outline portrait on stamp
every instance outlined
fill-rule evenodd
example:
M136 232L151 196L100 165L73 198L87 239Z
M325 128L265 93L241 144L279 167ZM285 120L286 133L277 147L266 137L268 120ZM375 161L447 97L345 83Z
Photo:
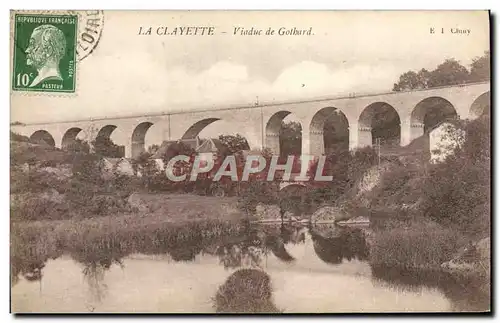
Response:
M13 79L13 90L24 91L67 92L75 92L75 65L77 25L78 20L76 16L16 15L15 21Z
M53 25L43 25L35 28L31 36L29 45L26 51L26 64L31 65L37 69L38 75L34 78L29 87L33 87L44 81L52 80L59 81L63 81L59 67L60 60L64 57L66 48L66 41L63 32Z

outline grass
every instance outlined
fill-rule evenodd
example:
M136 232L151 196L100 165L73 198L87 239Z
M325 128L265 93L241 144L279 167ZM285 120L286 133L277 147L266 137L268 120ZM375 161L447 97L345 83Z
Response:
M19 274L30 274L44 267L46 261L67 254L77 261L87 266L97 265L108 267L113 263L120 262L121 258L133 253L169 253L174 260L192 260L206 246L226 237L232 237L241 235L245 227L240 218L207 213L204 219L197 218L189 221L184 217L171 217L172 213L168 214L156 213L142 216L136 215L108 216L89 219L73 220L16 222L11 224L11 260L13 279ZM177 208L171 207L171 212Z
M408 224L374 231L372 238L370 254L370 263L374 265L381 265L408 268L434 269L439 268L443 262L450 260L455 252L466 243L465 237L455 230L450 229L437 225L426 223L413 222Z

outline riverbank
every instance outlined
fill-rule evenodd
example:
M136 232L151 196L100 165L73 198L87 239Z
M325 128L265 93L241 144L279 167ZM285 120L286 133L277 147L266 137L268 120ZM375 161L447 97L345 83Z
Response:
M414 269L431 269L436 270L441 268L441 264L451 259L456 252L467 243L467 239L457 231L434 224L426 223L422 221L413 223L409 225L401 225L393 228L373 230L371 238L370 263L374 265Z

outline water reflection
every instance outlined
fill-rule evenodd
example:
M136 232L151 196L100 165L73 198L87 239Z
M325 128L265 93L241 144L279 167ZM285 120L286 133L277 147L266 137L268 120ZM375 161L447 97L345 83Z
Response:
M291 244L304 243L305 239L305 228L301 226L285 225L279 226L252 226L241 236L222 243L217 249L216 254L220 259L220 263L227 269L247 266L252 267L261 267L264 258L270 253L280 260L287 263L295 260L293 256L287 251L286 244Z
M367 290L365 307L374 306L374 311L383 310L372 303L381 293L386 293L386 299L401 299L397 291L395 295L378 282L391 286L403 287L418 294L422 288L439 290L453 305L452 310L485 310L489 305L489 282L480 284L476 280L452 277L439 272L427 273L423 271L405 272L399 269L369 266L369 248L363 229L333 226L319 226L307 227L299 225L259 226L246 224L237 226L214 224L173 228L169 227L124 233L118 232L80 239L71 237L53 239L53 246L43 241L38 248L33 248L34 240L30 240L29 248L19 243L11 260L12 285L19 284L19 276L26 282L41 281L48 259L60 259L61 254L68 256L78 264L90 295L84 302L89 305L86 310L103 308L115 297L120 298L130 291L125 287L118 295L108 281L119 281L129 271L138 270L138 275L126 279L154 279L165 276L165 283L173 298L179 299L180 295L187 294L192 302L202 301L202 295L209 294L210 303L217 312L263 312L294 311L309 304L313 310L320 309L335 311L336 307L316 305L312 302L329 300L332 285L350 290L356 286ZM154 275L151 265L141 265L131 260L133 255L160 257L157 271ZM431 293L425 306L435 306L446 311L446 305L433 305L440 296ZM197 276L207 285L199 293L192 291ZM276 306L273 300L273 295L287 300ZM43 283L48 286L59 284L53 278ZM337 307L342 307L338 304L346 300L336 299ZM152 287L164 292L152 281ZM295 302L290 298L303 298L300 302ZM322 289L317 295L311 288ZM392 304L388 301L387 306L404 306ZM365 292L359 291L361 300ZM141 282L136 289L145 285ZM210 276L217 282L210 282ZM277 284L279 288L273 288L273 284Z
M358 228L340 227L336 226L330 227L325 226L323 227L311 227L310 232L314 245L314 251L319 258L326 263L333 264L341 264L344 259L349 261L353 259L363 260L367 260L369 253L369 251L365 236L362 230Z
M490 308L490 281L476 276L459 276L446 272L435 270L419 270L371 265L372 274L374 279L388 284L394 286L411 290L419 290L423 287L431 288L435 288L441 291L446 297L452 301L453 311L488 311Z

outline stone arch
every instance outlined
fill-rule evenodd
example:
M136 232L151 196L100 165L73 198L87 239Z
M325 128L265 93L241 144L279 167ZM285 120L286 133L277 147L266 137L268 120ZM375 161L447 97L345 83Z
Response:
M145 137L148 130L153 124L154 123L149 122L145 121L147 122L143 122L136 126L132 134L132 143L131 152L132 158L138 157L141 153L145 151Z
M455 107L447 100L441 97L434 96L436 97L429 97L422 100L415 106L411 113L410 123L411 131L411 140L418 138L426 133L436 125L445 120L450 119L454 119L458 117Z
M280 192L295 192L299 190L301 190L307 187L308 186L304 183L300 182L281 182L279 188Z
M383 145L399 145L401 140L401 120L399 115L393 106L385 102L374 102L365 107L359 117L358 124L358 138L360 147L373 145L376 139L380 138Z
M117 127L118 126L112 125L106 125L102 127L98 132L95 139L97 140L104 139L109 139L112 133Z
M61 147L62 149L66 149L69 146L75 142L77 136L82 130L82 129L77 127L73 127L69 129L64 133L61 143Z
M311 121L310 126L310 154L317 156L326 153L330 153L338 149L347 150L349 149L349 123L347 118L342 111L334 107L325 107L316 112Z
M95 138L95 142L93 144L93 148L95 152L103 155L109 157L125 157L125 146L120 146L115 143L111 140L111 135L115 130L118 126L109 124L102 127L98 132Z
M486 115L490 115L490 111L491 107L490 106L491 102L490 91L489 91L480 95L472 104L469 111L469 118L471 119L475 119L481 116Z
M196 138L203 129L212 123L216 121L220 120L220 118L208 118L201 120L192 125L184 134L181 139L192 139Z
M269 149L274 154L279 155L282 151L284 140L286 138L281 138L282 126L283 120L292 112L283 110L275 113L270 117L266 124L265 133L266 133L265 140L265 148ZM298 143L299 149L301 149L302 142ZM300 127L300 131L302 131L302 127L299 122Z
M49 145L53 147L55 147L55 141L53 137L48 131L44 130L36 130L30 137L30 141L33 143L42 144L44 143Z

